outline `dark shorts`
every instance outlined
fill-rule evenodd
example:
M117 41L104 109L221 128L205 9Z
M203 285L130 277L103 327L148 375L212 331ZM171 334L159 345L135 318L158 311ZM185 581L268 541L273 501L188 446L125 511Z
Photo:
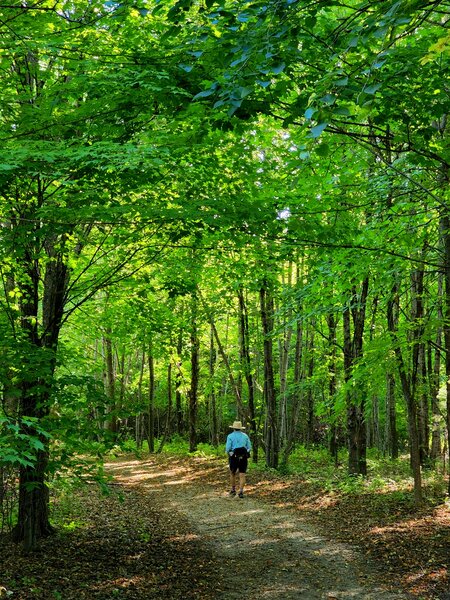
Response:
M248 460L246 456L240 457L239 458L235 456L230 456L229 459L229 465L230 471L235 474L238 470L241 473L246 473L247 470Z

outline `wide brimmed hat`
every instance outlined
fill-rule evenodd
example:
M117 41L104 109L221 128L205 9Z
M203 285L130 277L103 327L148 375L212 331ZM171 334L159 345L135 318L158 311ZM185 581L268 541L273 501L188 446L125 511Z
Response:
M246 428L242 426L242 422L240 421L235 421L233 424L233 425L228 426L231 428L241 430L245 429Z

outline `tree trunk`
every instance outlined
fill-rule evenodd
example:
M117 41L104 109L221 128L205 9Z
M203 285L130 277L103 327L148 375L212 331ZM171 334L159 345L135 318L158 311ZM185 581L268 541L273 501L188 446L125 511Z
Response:
M338 430L336 421L336 417L334 405L337 388L337 380L336 371L337 367L336 360L337 328L336 316L332 313L328 313L327 317L329 350L328 355L328 369L329 377L328 392L329 414L330 425L329 434L329 450L331 455L335 460L336 465L338 461L338 452L339 448L338 441Z
M347 428L349 455L348 466L349 473L355 475L367 475L366 450L365 396L363 391L358 386L348 387L347 391L346 401L347 407ZM353 287L350 305L343 311L344 337L344 362L345 382L349 382L353 375L353 369L356 363L362 356L364 327L365 323L365 313L369 282L368 277L362 283L359 299L355 287ZM351 323L350 316L352 317L353 327L353 336L351 332Z
M149 343L148 358L149 379L148 398L148 424L147 437L149 452L154 454L155 448L155 444L154 431L155 427L154 418L154 408L155 386L154 362L152 342Z
M199 370L199 349L200 345L198 333L197 314L197 296L193 294L192 302L190 339L191 343L191 383L188 396L189 396L189 452L195 452L197 448L197 420L198 398Z
M115 435L117 432L117 419L115 409L115 381L114 358L112 340L112 332L109 326L106 329L103 339L103 343L105 356L105 381L106 395L110 401L108 409L109 409L111 416L107 424L108 429Z
M297 320L294 368L293 392L291 402L291 413L288 422L288 433L286 442L283 452L282 464L286 465L295 443L297 431L302 395L301 389L301 384L304 377L302 366L303 351L303 321Z
M443 326L445 355L446 394L446 417L447 439L450 446L450 209L446 206L446 212L441 216L440 227L442 241L443 253L444 292L443 297L443 316L444 314ZM448 492L450 495L450 469L449 469ZM446 174L445 181L448 186L448 175Z
M142 351L138 384L138 398L140 409L139 413L136 415L135 426L135 437L137 448L140 449L142 448L143 437L142 416L142 411L141 407L143 403L142 400L142 389L143 377L145 365L145 348Z
M67 269L62 259L62 250L55 251L58 240L47 240L45 247L48 258L43 283L42 320L42 334L39 338L37 329L39 301L39 265L36 258L26 251L23 266L27 276L20 307L21 311L21 325L29 345L32 360L38 358L42 369L41 373L35 373L35 377L31 380L24 378L20 403L20 418L32 417L38 420L48 415L53 376L56 364L56 354L63 313L65 297L68 281ZM37 434L35 428L21 421L22 434L39 437L44 449L37 452L35 464L31 466L21 467L19 478L19 502L17 523L12 532L13 539L17 542L23 542L25 552L34 551L39 538L49 535L53 530L49 520L49 493L47 485L47 469L49 457L48 442L47 437Z
M183 344L183 332L184 331L180 330L178 335L177 346L177 353L178 359L176 376L175 389L175 400L176 422L176 430L178 435L182 435L184 431L184 424L183 411L181 399L181 391L180 391L182 384L182 371L181 371Z
M252 371L250 352L250 339L248 313L243 290L240 286L238 290L239 312L239 326L240 356L248 391L248 416L250 427L250 435L252 443L252 456L255 463L258 461L258 440L255 407L255 383Z
M158 454L161 453L165 443L171 432L172 410L172 364L170 361L167 368L167 410L166 421L164 431L162 436L160 442L157 452Z
M211 325L210 334L210 346L209 369L210 380L211 384L210 401L210 408L211 438L211 442L214 447L218 447L219 443L218 429L217 410L215 382L216 351L214 344L214 333Z
M199 290L196 291L201 300L203 306L207 315L217 344L218 350L227 371L232 388L235 396L237 417L245 423L247 419L247 412L242 402L241 391L239 384L234 375L227 355L220 338L211 312Z
M392 459L397 459L399 454L397 426L395 392L395 378L393 373L388 372L386 376L386 411L385 434L385 446L389 454Z
M266 282L266 284L260 290L260 306L263 335L264 359L264 393L266 405L265 441L266 449L266 463L268 467L274 468L278 468L279 446L277 418L276 394L273 367L273 341L274 317L274 307L273 296Z
M429 344L428 352L429 356L430 393L431 397L432 426L431 439L431 446L430 457L433 462L440 456L442 451L441 444L441 417L439 405L440 372L441 366L441 353L440 349L442 342L442 331L440 327L436 336L436 347L434 355L434 362L433 364L432 349L431 344ZM442 310L438 310L438 317L442 323Z
M396 314L395 307L398 307L398 296L396 286L393 288L392 297L388 302L387 310L388 324L388 328L392 339L404 398L406 403L410 449L411 465L414 481L414 495L416 507L422 505L422 492L421 473L419 443L419 437L417 427L417 414L416 403L414 395L414 380L407 374L400 345L397 337Z
M314 401L313 386L310 385L314 372L314 332L315 322L312 320L307 342L307 355L306 376L308 383L305 406L305 434L304 441L307 446L311 446L314 442Z

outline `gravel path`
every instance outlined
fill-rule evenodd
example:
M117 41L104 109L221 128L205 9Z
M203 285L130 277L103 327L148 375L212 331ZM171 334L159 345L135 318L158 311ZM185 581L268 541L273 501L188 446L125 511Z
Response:
M244 596L250 599L311 600L353 599L378 600L401 600L411 597L406 594L387 588L379 571L347 546L324 538L292 511L270 505L258 498L256 489L248 485L248 493L244 499L227 496L227 469L225 463L215 470L215 480L211 481L210 472L207 477L201 459L196 464L184 461L168 463L166 459L146 460L108 464L108 469L121 485L139 488L140 493L148 494L150 503L166 513L183 516L190 530L185 535L194 536L207 545L216 559L221 583L216 599L240 599Z

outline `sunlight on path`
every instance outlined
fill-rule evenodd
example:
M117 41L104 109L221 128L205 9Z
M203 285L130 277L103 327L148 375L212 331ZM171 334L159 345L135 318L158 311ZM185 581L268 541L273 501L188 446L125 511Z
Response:
M240 599L244 596L250 599L309 600L357 599L372 600L401 600L409 596L382 589L382 582L377 582L375 573L366 562L358 562L356 554L343 544L326 540L293 513L267 504L252 494L252 489L249 485L249 495L242 499L229 497L226 492L227 474L226 465L218 474L223 475L222 488L203 484L204 472L201 464L196 468L175 462L168 467L151 460L146 462L132 461L107 465L108 471L114 474L116 482L132 487L137 486L148 493L151 501L162 510L181 513L186 517L192 528L192 535L197 535L209 545L218 562L226 566L225 592L218 592L217 599Z

